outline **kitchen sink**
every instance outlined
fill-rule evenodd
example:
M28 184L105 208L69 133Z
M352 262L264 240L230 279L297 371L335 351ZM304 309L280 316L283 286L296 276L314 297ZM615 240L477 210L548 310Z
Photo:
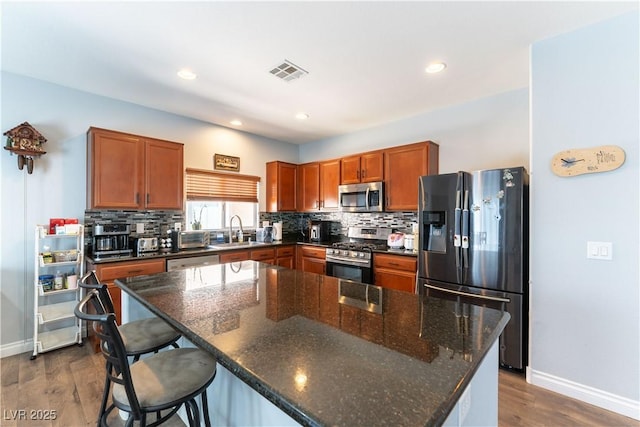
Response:
M247 247L264 245L267 243L263 242L257 242L253 241L249 242L245 241L243 242L218 243L209 245L208 248L213 249L225 249L239 247Z

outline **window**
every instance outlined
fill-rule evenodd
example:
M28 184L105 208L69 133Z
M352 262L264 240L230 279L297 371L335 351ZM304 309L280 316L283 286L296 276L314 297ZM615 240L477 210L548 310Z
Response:
M228 227L230 218L237 214L242 220L243 228L255 228L258 222L258 188L260 177L225 173L187 168L186 173L186 188L187 204L186 215L187 229L193 229L197 227L204 229L222 229Z

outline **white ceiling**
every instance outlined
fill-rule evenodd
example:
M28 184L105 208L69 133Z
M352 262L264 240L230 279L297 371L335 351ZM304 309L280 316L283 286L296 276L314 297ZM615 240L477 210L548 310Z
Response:
M405 2L179 2L48 2L2 2L2 66L3 70L225 126L233 119L241 119L245 131L292 143L303 143L363 129L452 105L527 86L529 78L529 46L533 42L568 31L638 8L638 1L535 2L441 1ZM268 72L286 58L310 73L292 82L281 81ZM446 71L437 75L424 74L425 66L436 59L448 63ZM177 79L176 72L186 66L199 75L195 81ZM309 120L299 121L293 117L299 110L310 114Z

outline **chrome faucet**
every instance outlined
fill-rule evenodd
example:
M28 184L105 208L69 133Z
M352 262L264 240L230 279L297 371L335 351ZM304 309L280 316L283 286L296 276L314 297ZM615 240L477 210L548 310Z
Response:
M241 241L242 238L244 233L243 230L241 218L237 215L235 215L230 218L229 227L229 243L233 243L233 233L232 229L233 219L237 218L239 222L240 231L239 229L238 241Z

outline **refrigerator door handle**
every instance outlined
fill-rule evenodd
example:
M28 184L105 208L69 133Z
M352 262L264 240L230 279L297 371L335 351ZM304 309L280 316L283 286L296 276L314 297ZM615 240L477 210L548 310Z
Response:
M469 259L468 261L469 252L469 230L470 226L469 209L469 191L465 189L464 197L462 213L462 222L461 226L462 228L462 239L461 243L462 251L462 267L466 269L469 265Z
M482 299L499 302L508 303L511 301L507 298L495 297L491 296L481 295L460 291L438 287L433 285L425 284L424 286L427 288L447 293L473 298Z
M454 247L460 247L461 245L461 198L460 189L456 193L456 205L454 213L454 238L453 243Z
M469 248L469 191L465 189L463 206L462 213L462 220L461 229L462 239L461 244L463 249Z

